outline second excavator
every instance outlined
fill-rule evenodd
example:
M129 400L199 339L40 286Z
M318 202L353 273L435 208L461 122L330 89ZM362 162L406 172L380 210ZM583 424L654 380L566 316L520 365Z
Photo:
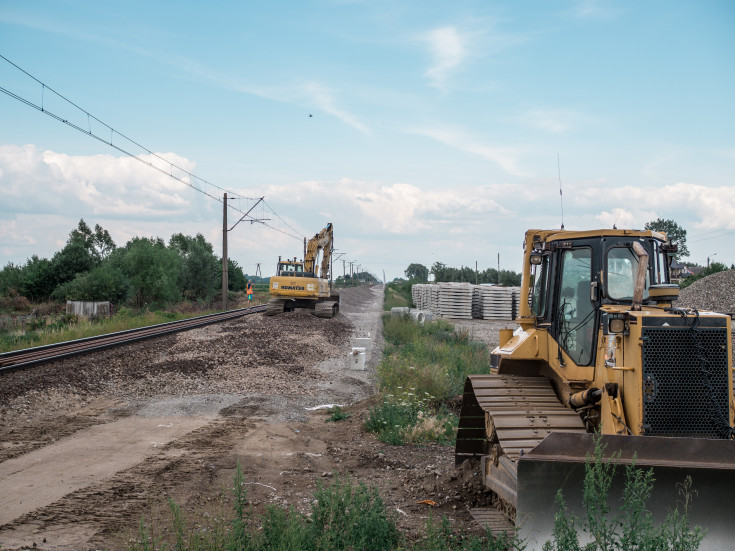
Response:
M333 225L329 223L322 230L305 243L304 261L299 261L295 258L283 260L279 257L276 276L271 277L269 285L271 298L267 304L266 315L275 315L301 308L312 309L317 317L332 318L339 312L340 296L331 286L331 258L333 246Z

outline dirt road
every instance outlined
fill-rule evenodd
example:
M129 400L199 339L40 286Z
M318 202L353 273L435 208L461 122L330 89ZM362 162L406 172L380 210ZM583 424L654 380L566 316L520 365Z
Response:
M245 472L250 502L256 514L273 503L308 511L317 482L341 473L377 486L402 529L417 534L430 514L449 517L455 527L476 530L466 507L482 497L471 473L458 476L453 464L453 448L438 446L411 448L385 446L361 428L373 391L373 374L382 349L380 326L382 287L350 289L343 294L342 314L331 320L318 319L305 312L273 317L258 315L6 375L0 383L0 545L4 550L26 548L57 550L102 548L123 550L133 539L141 516L162 528L169 525L166 498L174 498L195 525L221 513L221 498L231 484L238 461ZM352 336L371 337L374 349L365 372L345 368ZM344 404L351 418L328 424L325 410L308 410L324 404ZM416 502L425 498L440 503L433 511Z

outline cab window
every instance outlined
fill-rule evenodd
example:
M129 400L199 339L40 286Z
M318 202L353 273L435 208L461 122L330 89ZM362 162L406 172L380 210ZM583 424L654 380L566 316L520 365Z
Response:
M614 247L608 250L607 259L607 295L611 300L622 301L632 301L638 267L638 258L630 247ZM646 271L646 281L643 296L643 301L649 297L648 290L650 285L649 276L649 271Z
M531 309L534 315L539 318L544 318L546 314L546 307L548 294L549 266L549 255L542 256L542 263L538 265L532 265L531 272L531 276L533 280L532 294L530 303Z
M593 359L595 336L594 332L596 307L591 298L592 268L591 264L592 250L587 247L564 251L562 259L562 267L559 303L560 325L558 337L562 347L577 365L589 365Z

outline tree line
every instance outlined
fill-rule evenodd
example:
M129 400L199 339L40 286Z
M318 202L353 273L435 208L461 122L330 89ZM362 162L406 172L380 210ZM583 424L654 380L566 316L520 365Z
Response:
M462 267L458 268L450 267L441 262L435 262L430 269L419 263L411 263L403 273L410 281L427 282L431 273L435 282L467 282L481 284L497 284L503 286L520 286L522 274L509 270L497 270L489 267L481 272L469 267Z
M93 231L82 218L76 228L71 231L65 246L50 259L32 256L24 265L9 263L0 271L0 296L22 296L34 302L49 300L63 301L68 300L111 301L118 305L127 304L137 307L168 304L182 300L205 301L221 300L222 259L215 255L212 246L200 233L193 237L178 233L170 237L168 244L161 238L135 237L121 247L116 246L108 231L96 224ZM248 278L236 261L228 260L229 291L243 290Z

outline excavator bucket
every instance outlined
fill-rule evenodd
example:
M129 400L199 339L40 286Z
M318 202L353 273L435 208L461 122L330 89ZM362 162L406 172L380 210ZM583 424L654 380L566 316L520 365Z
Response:
M648 507L656 520L661 521L678 506L682 513L685 496L681 493L686 476L691 476L693 490L688 510L690 527L700 526L707 532L699 550L729 550L735 547L735 441L668 437L602 435L603 458L617 458L618 467L608 499L611 515L620 510L625 482L625 466L635 462L636 467L653 469L655 481ZM582 497L585 473L585 461L594 454L595 435L589 434L559 432L550 434L538 445L520 457L518 463L517 524L521 537L528 539L528 549L541 549L544 542L552 538L554 515L560 510L555 496L558 490L562 491L569 513L579 518L586 518Z

